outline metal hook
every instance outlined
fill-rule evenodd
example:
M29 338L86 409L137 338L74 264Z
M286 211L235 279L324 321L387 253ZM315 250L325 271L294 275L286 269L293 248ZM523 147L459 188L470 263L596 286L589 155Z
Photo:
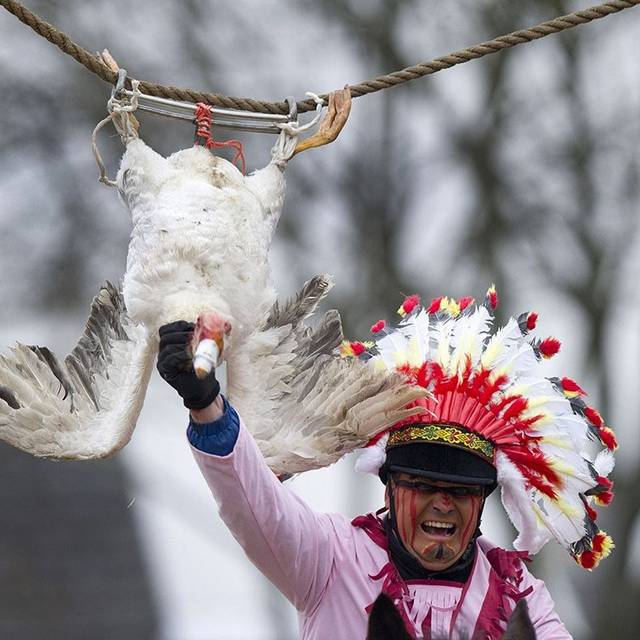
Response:
M126 78L127 78L127 71L123 68L119 68L117 78L116 84L112 88L111 95L111 99L117 99L120 93L124 91Z

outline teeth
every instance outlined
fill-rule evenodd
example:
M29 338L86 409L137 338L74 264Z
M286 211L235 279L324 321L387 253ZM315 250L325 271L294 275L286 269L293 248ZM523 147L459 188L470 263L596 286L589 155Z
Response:
M437 528L449 529L455 525L452 523L447 523L435 521L425 521L422 526L427 526Z

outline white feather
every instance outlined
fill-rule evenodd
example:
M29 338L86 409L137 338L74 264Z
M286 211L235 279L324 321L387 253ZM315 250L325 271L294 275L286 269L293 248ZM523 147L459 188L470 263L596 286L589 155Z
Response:
M484 350L481 360L482 366L486 369L493 368L497 359L504 356L505 352L509 351L518 341L522 334L519 328L517 321L512 318L510 318L507 324L496 332L489 341Z
M613 470L615 463L614 454L610 451L606 449L598 453L593 463L593 466L597 474L604 477L608 477Z
M550 532L542 526L533 509L531 499L526 488L525 479L513 463L501 451L496 455L497 478L501 488L501 496L503 505L511 521L519 533L514 543L514 548L521 551L525 550L533 554L537 553L551 537Z
M471 314L461 316L456 323L452 338L452 343L454 350L450 367L452 372L460 374L464 368L468 357L473 367L477 366L481 355L482 345L487 333L489 324L491 320L488 311L484 306L480 306Z

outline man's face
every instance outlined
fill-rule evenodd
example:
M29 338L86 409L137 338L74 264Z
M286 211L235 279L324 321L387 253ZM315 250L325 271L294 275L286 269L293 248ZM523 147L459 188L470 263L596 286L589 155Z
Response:
M432 480L407 474L395 474L388 479L392 485L397 531L405 547L427 570L434 571L444 570L454 564L465 551L477 527L484 499L483 487L476 485L463 485ZM388 485L386 496L387 504L390 494Z

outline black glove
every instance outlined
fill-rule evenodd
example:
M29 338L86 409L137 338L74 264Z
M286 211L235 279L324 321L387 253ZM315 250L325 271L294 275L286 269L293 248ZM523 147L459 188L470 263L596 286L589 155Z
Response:
M182 321L177 321L163 326L159 328L160 341L157 368L160 376L174 388L183 399L185 406L190 409L203 409L209 406L216 398L220 391L220 386L215 376L215 369L203 379L198 379L194 372L190 344L194 327L193 323Z

